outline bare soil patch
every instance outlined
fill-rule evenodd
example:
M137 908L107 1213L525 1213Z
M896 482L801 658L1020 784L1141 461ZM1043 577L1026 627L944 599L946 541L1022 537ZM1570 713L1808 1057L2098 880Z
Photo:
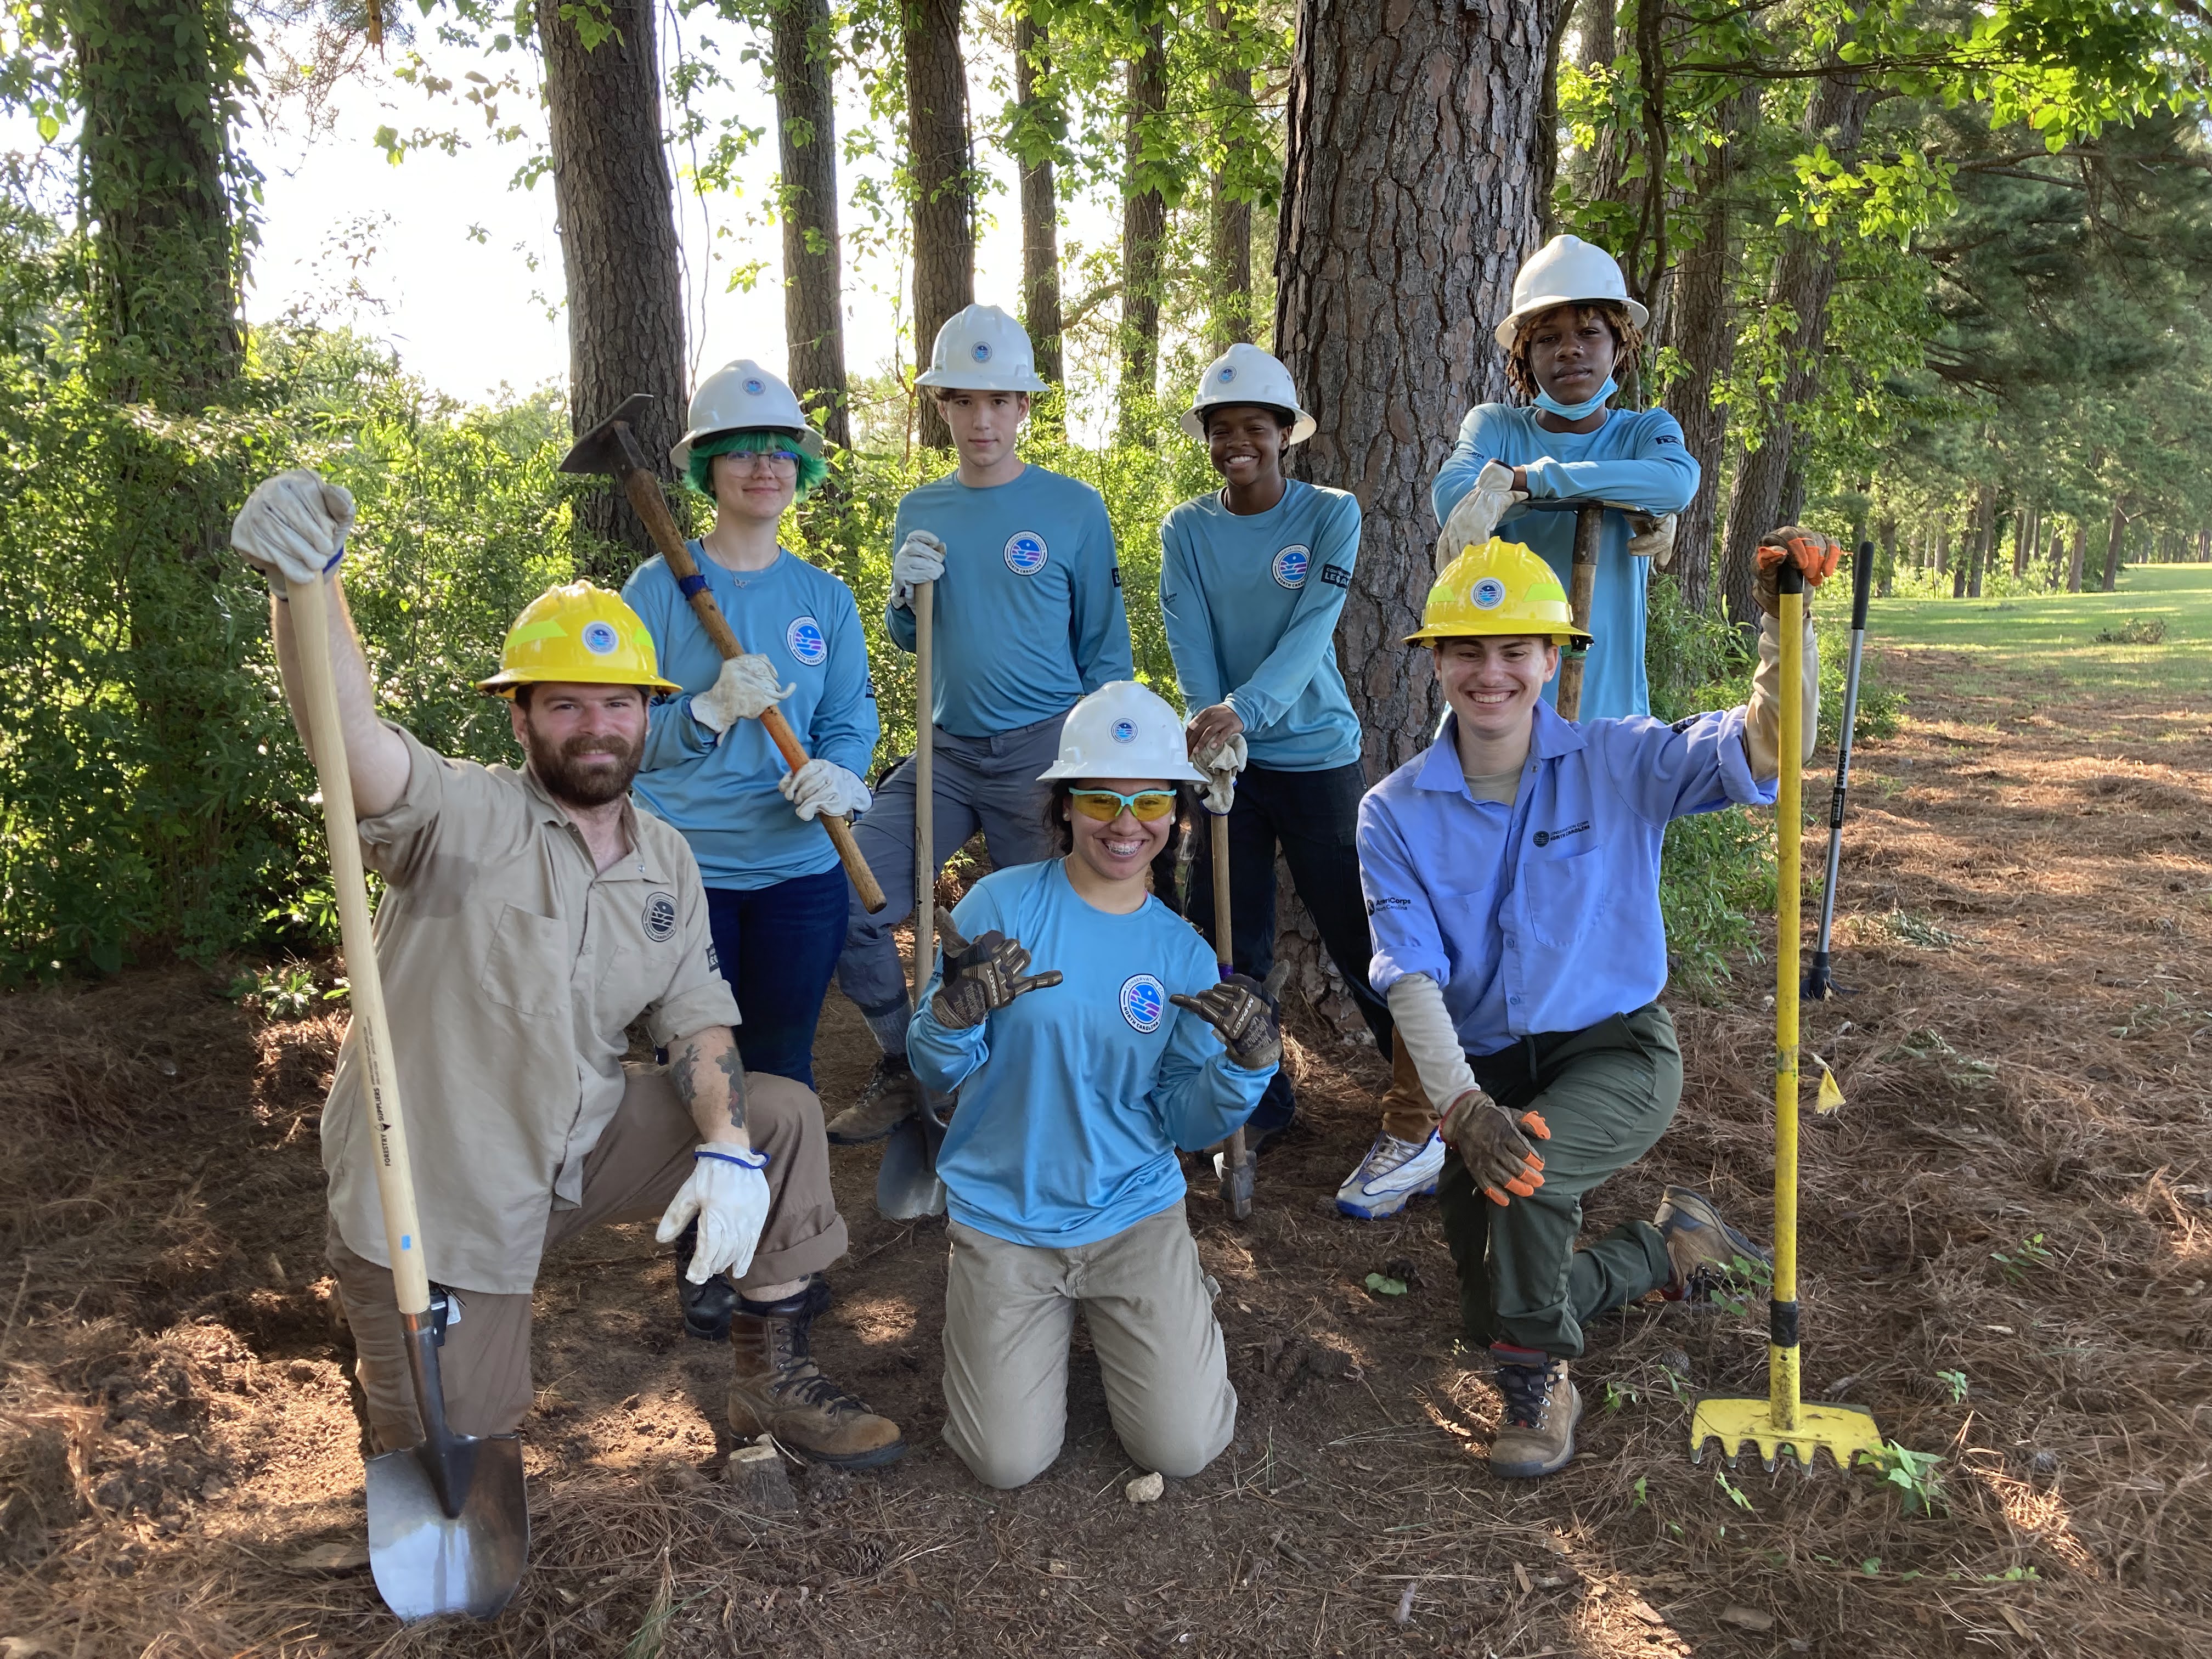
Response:
M1764 1391L1764 1313L1639 1307L1607 1322L1576 1372L1589 1403L1579 1461L1552 1481L1507 1486L1482 1461L1498 1402L1459 1347L1453 1280L1432 1206L1378 1226L1340 1220L1327 1196L1369 1139L1382 1072L1372 1052L1312 1030L1298 1052L1306 1127L1263 1164L1257 1212L1240 1228L1193 1196L1243 1408L1233 1451L1157 1504L1135 1507L1088 1355L1078 1357L1066 1452L1046 1478L1013 1495L979 1488L938 1442L942 1224L894 1227L872 1214L873 1151L833 1154L854 1243L819 1344L832 1371L904 1425L915 1451L879 1476L800 1472L795 1514L749 1517L725 1496L721 1353L680 1335L670 1263L641 1227L599 1232L550 1261L538 1293L538 1408L527 1425L535 1544L522 1595L496 1625L398 1628L362 1568L359 1454L323 1266L315 1116L339 1031L335 1018L261 1025L185 969L0 1000L0 1632L13 1656L1130 1654L1811 1655L2202 1654L2211 1651L2212 1114L2203 1078L2212 1018L2201 960L2212 920L2212 698L2065 702L1922 650L1884 658L1911 710L1897 738L1863 747L1845 860L1837 975L1859 994L1808 1010L1808 1042L1836 1071L1849 1103L1805 1127L1808 1387L1870 1406L1893 1440L1942 1457L1943 1505L1923 1515L1874 1478L1691 1466L1686 1403L1694 1390ZM1591 1226L1651 1209L1665 1181L1698 1182L1761 1231L1767 1203L1771 968L1746 962L1723 997L1673 999L1691 1072L1683 1114L1656 1155L1599 1196ZM825 1098L858 1087L872 1048L853 1010L833 999L818 1053ZM1412 1285L1395 1299L1364 1288L1385 1267Z

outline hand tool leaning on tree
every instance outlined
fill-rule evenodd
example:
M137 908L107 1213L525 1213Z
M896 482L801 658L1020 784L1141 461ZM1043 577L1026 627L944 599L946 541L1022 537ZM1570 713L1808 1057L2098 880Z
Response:
M574 474L607 474L614 477L647 527L702 627L726 661L746 653L719 609L670 513L656 475L647 465L630 424L653 400L650 393L628 398L613 413L578 440L561 462L559 471ZM887 902L854 839L848 819L824 812L817 817L836 846L846 872L869 912L883 910ZM796 773L809 758L781 709L770 705L759 719L790 770Z
M457 1612L487 1620L502 1609L517 1588L528 1555L528 1519L520 1443L514 1433L482 1437L455 1433L447 1425L438 1361L444 1320L434 1319L424 1241L416 1209L398 1075L375 951L329 637L328 579L288 585L307 700L313 755L321 792L351 1005L362 1046L366 1085L378 1133L377 1178L393 1281L424 1437L420 1444L371 1456L365 1466L370 1568L380 1592L396 1615L409 1621Z
M1839 871L1840 835L1844 818L1875 551L1872 541L1861 540L1854 560L1852 623L1835 781L1830 803L1829 835L1817 942L1802 988L1805 997L1825 1000L1833 995L1852 994L1832 978L1830 946Z

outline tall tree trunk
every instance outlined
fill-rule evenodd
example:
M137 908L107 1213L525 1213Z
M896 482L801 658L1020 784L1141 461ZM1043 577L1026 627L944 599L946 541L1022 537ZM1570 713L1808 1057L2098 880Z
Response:
M2080 593L2082 590L2086 549L2086 523L2077 518L2068 565L2066 586L2069 593Z
M1608 70L1624 45L1617 35L1617 0L1581 0L1574 13L1580 36L1578 62L1586 73ZM1602 129L1591 159L1588 200L1601 203L1623 203L1623 187L1628 166L1637 151L1633 135L1621 130Z
M823 435L838 447L850 446L849 396L843 337L834 94L830 70L835 37L827 0L776 0L772 16L771 65L778 109L788 380L803 406L818 414Z
M1397 643L1415 628L1429 586L1436 531L1428 490L1468 404L1506 396L1503 358L1482 322L1509 309L1513 274L1538 242L1553 137L1543 112L1564 0L1464 0L1383 8L1353 0L1304 0L1288 100L1288 150L1277 259L1276 348L1300 386L1316 389L1318 423L1313 440L1291 453L1298 476L1353 492L1365 514L1360 562L1336 635L1371 775L1380 776L1431 741L1439 702L1431 675Z
M1216 170L1210 184L1209 343L1216 355L1253 337L1252 249L1252 211L1250 201L1231 195L1223 172ZM1231 64L1217 76L1212 90L1217 106L1224 110L1248 108L1252 100L1251 73L1241 64ZM1218 34L1227 36L1232 20L1217 0L1207 7L1208 27Z
M974 301L975 228L965 69L961 44L962 0L904 0L903 27L914 266L913 307L916 363L926 366L942 324ZM919 436L927 447L945 447L951 441L933 398L919 398Z
M2033 549L2039 546L2040 514L2037 508L2023 504L2016 509L2014 523L2014 546L2012 574L2015 580L2024 580Z
M1015 24L1016 93L1022 153L1036 159L1019 161L1019 195L1023 241L1023 287L1024 324L1032 339L1040 378L1056 386L1063 378L1061 300L1058 260L1056 183L1050 145L1064 133L1065 119L1058 106L1040 95L1040 86L1050 75L1048 33L1025 12Z
M1122 281L1120 395L1125 427L1136 404L1156 394L1166 207L1164 193L1147 182L1146 152L1146 127L1158 124L1164 109L1167 88L1164 22L1145 27L1143 50L1127 64L1124 145L1123 210L1121 240Z
M1733 481L1723 556L1723 580L1730 619L1747 633L1756 629L1759 611L1753 592L1753 555L1759 537L1775 525L1790 465L1796 411L1810 400L1825 345L1826 307L1832 289L1837 262L1833 248L1820 232L1807 225L1794 225L1786 234L1768 298L1770 310L1786 310L1796 321L1790 337L1788 362L1773 413L1759 448L1748 453ZM1856 151L1874 95L1848 79L1821 80L1814 92L1805 125L1806 137L1825 143L1831 155L1847 161Z
M1985 568L1994 557L1996 534L1996 506L1994 488L1985 483L1978 487L1976 501L1974 522L1970 535L1969 566L1966 597L1973 599L1982 598Z
M1897 556L1898 524L1893 517L1885 515L1878 522L1877 532L1881 550L1876 572L1877 592L1881 597L1889 597L1893 590Z
M2102 589L2108 593L2116 591L2117 578L2121 564L2128 516L2120 500L2116 497L2112 503L2109 524L2107 545L2102 578Z
M556 207L560 222L569 319L571 418L575 432L587 431L632 393L648 392L654 400L636 424L636 435L656 471L672 477L665 454L683 432L687 401L683 289L671 174L665 155L653 8L640 0L611 0L605 14L538 0L537 21L543 57ZM599 488L584 498L578 520L588 534L628 549L592 574L617 586L630 566L657 550L648 532L619 491ZM597 45L587 45L578 21L592 27Z

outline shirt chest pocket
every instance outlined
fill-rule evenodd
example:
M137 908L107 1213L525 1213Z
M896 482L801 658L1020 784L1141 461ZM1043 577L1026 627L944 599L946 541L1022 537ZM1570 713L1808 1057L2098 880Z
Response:
M1580 944L1590 935L1610 908L1608 872L1600 848L1594 847L1571 856L1534 858L1523 866L1522 877L1527 896L1527 925L1537 942L1556 950Z
M510 904L504 908L488 951L479 981L481 990L492 1002L532 1018L560 1017L566 1013L569 999L572 956L567 924L558 918L542 916Z

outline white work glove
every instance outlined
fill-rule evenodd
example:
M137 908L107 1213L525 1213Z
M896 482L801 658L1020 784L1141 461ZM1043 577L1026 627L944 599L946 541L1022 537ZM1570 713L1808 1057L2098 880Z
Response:
M673 1243L696 1217L698 1225L696 1250L684 1276L692 1284L703 1284L715 1273L726 1272L734 1282L749 1269L769 1210L770 1193L763 1173L767 1155L728 1144L702 1145L695 1150L695 1169L665 1210L656 1232L658 1243Z
M1498 521L1511 507L1528 499L1528 492L1512 488L1513 469L1494 460L1485 464L1472 489L1455 504L1448 515L1437 544L1434 562L1438 575L1470 545L1479 546L1494 535Z
M910 609L914 591L918 583L936 581L943 576L945 549L942 540L929 532L918 529L910 531L893 556L891 603L896 608Z
M1670 568L1674 556L1678 516L1675 513L1658 516L1633 509L1625 514L1631 534L1626 545L1630 556L1652 558L1656 568L1662 572Z
M850 817L866 811L871 803L872 795L860 779L850 770L819 757L810 759L794 771L785 774L777 788L793 805L800 819L811 821L819 814Z
M254 489L234 521L230 538L234 550L268 578L280 594L289 584L313 582L335 566L343 556L347 536L356 517L354 499L343 487L328 483L312 470L298 469L269 477Z
M1248 763L1249 750L1246 737L1241 732L1218 742L1194 758L1194 764L1209 776L1200 793L1207 811L1218 816L1227 815L1233 805L1235 781Z
M775 666L765 655L743 653L725 660L714 686L693 696L690 705L692 718L720 736L740 720L760 719L769 708L793 693L794 685L778 685Z

